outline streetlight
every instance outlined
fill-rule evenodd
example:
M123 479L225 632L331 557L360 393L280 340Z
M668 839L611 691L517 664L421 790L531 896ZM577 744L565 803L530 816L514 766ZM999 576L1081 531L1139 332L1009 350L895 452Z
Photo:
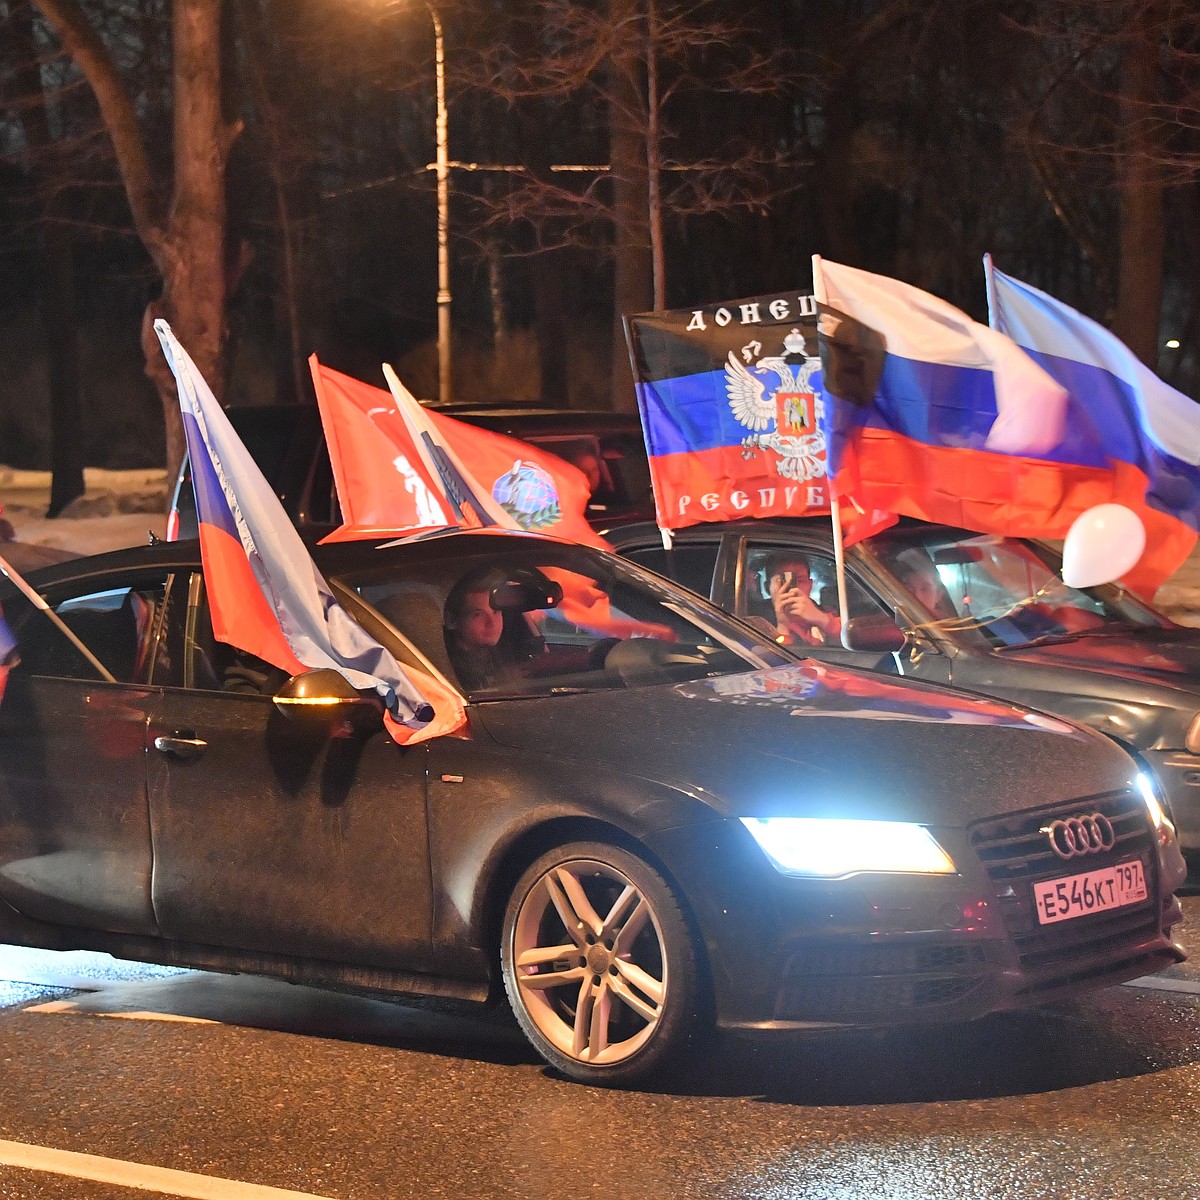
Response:
M426 6L433 24L435 39L436 113L435 129L436 147L438 270L437 310L438 314L438 353L439 399L444 405L451 400L451 306L452 302L449 254L449 176L448 121L445 84L445 53L443 27L435 5L426 0Z
M448 113L446 101L444 33L440 17L433 0L423 0L432 22L435 41L436 114L435 123L436 160L431 166L435 172L437 187L437 205L438 287L436 300L438 316L438 356L439 400L446 404L451 398L451 291L449 245L449 181L450 165L448 145Z

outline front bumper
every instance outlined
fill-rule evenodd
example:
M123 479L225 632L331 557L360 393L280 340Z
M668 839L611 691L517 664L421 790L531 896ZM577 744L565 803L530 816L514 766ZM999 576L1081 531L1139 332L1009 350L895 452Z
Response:
M677 830L675 846L664 846L664 861L693 860L679 877L706 880L701 896L687 895L704 936L720 1027L744 1031L940 1023L973 1019L987 1013L1048 1002L1158 971L1187 957L1172 933L1183 917L1173 893L1187 875L1176 839L1154 834L1140 799L1121 795L1074 802L1063 811L1073 816L1107 804L1124 831L1114 851L1069 864L1052 857L1040 827L1051 814L1041 811L976 825L969 830L933 830L963 873L950 877L862 875L831 881L784 877L765 864L760 852L729 825L689 846L689 835ZM1047 925L1037 923L1032 883L1136 859L1142 862L1148 893L1144 902Z

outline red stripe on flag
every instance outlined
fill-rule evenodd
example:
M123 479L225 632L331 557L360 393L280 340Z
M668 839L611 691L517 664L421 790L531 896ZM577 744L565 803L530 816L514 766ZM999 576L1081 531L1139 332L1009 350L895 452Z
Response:
M277 618L254 576L242 544L215 526L200 523L199 536L214 635L218 640L226 642L257 656L292 675L302 672L306 669L295 656L286 640Z
M452 736L469 739L470 735L464 705L460 696L432 676L417 668L410 666L405 669L411 682L434 708L434 718L424 727L414 729L393 720L389 714L385 714L385 726L391 737L400 744L415 744L439 736Z
M1137 566L1122 581L1133 591L1148 598L1186 559L1196 541L1196 534L1183 522L1151 507L1144 501L1149 482L1144 472L1129 464L1113 460L1111 470L962 448L933 447L893 432L864 428L847 445L836 482L838 496L851 496L864 508L890 511L925 520L1010 536L1064 538L1076 518L1089 508L1107 501L1124 505L1139 515L1146 529L1147 548Z
M662 528L676 529L704 522L825 513L829 511L829 483L824 475L801 481L782 476L776 468L786 461L776 454L733 446L650 458L658 523Z

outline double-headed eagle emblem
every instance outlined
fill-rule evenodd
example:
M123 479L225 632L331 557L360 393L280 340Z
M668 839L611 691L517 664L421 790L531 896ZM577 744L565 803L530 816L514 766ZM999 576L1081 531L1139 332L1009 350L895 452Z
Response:
M801 482L826 476L825 437L820 425L821 399L811 388L811 376L820 369L820 359L806 355L806 341L799 329L793 328L783 340L784 355L753 358L762 345L753 341L741 350L746 366L730 350L725 369L726 390L731 411L738 422L752 431L742 442L743 457L748 458L760 450L777 454L776 471L783 477ZM767 372L777 376L778 386L768 388Z

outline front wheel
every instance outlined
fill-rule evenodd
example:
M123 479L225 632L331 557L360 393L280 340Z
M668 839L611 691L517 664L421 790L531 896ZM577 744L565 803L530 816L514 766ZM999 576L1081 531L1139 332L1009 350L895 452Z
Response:
M577 843L544 854L523 874L506 909L500 960L507 994L522 1030L542 1056L565 1075L582 1082L608 1085L629 1084L645 1078L681 1053L689 1039L707 1031L700 1013L700 973L694 941L674 893L658 872L632 853L604 843Z

